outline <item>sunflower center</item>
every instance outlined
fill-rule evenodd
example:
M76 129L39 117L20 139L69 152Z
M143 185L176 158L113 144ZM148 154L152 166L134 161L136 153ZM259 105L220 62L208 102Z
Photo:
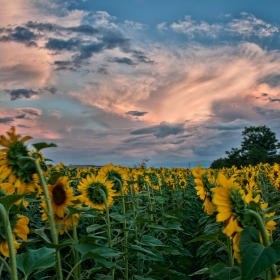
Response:
M106 186L103 184L99 182L94 182L88 186L87 189L87 196L92 203L97 204L101 204L105 203L103 196L103 191L107 200L108 195L108 191Z
M60 183L58 184L54 187L52 192L53 196L53 200L56 205L63 205L61 204L65 203L66 199L66 193L63 187L64 187L62 183L61 185Z

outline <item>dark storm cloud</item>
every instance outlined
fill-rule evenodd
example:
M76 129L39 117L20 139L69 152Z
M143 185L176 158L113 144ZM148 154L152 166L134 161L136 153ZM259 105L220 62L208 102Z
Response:
M97 72L98 74L102 74L105 75L109 74L109 73L105 67L100 67Z
M24 119L26 115L27 114L22 114L15 117L17 119Z
M13 101L19 99L23 97L28 98L30 98L35 95L39 95L37 94L41 91L35 91L31 89L17 89L15 90L5 90L5 92L9 93L10 97L11 100Z
M67 30L69 30L73 32L82 33L88 35L93 35L99 33L99 29L91 26L89 25L82 25L80 26L67 28Z
M46 90L52 93L53 94L54 94L59 90L54 86L48 86L44 88L46 89L44 90Z
M93 56L94 53L99 53L103 51L106 47L105 44L101 43L97 43L95 42L90 44L81 46L79 50L80 52L80 54L79 55L75 55L75 61L79 61L82 60L87 59Z
M127 114L135 116L139 116L137 117L142 116L143 116L149 112L132 111L129 111L125 114Z
M184 124L178 123L180 124L176 124L165 122L161 122L160 125L154 126L149 127L135 130L130 132L131 136L132 135L153 134L157 138L162 138L166 137L170 135L176 135L182 133L187 130L184 128Z
M6 29L6 30L8 33L8 35L3 35L5 36L0 37L0 42L8 42L12 41L24 43L31 43L29 42L35 40L39 37L38 36L27 28L19 26L15 27L17 28L11 29ZM35 43L34 41L33 43Z
M158 131L158 126L150 126L152 127L143 128L131 131L130 134L133 135L137 135L150 134L154 133Z
M176 135L184 132L185 131L184 124L174 124L166 122L161 122L159 126L158 125L158 130L156 133L152 134L158 138L163 138L170 135Z
M268 109L266 109L262 107L257 107L257 106L253 108L254 111L263 116L268 118L269 119L280 118L280 110Z
M47 32L55 31L59 29L62 29L56 25L49 23L41 23L30 21L29 21L24 25L29 28L34 29L41 31L49 31Z
M22 124L18 124L17 127L27 128L31 128L30 127Z
M81 45L81 41L78 39L70 38L69 40L65 40L53 38L49 38L48 42L46 43L45 48L52 50L62 51L63 50L73 51L77 50L77 47Z
M115 57L113 58L108 59L109 62L114 62L122 64L133 65L138 65L129 58L125 57L120 58L116 57Z
M269 98L269 101L272 102L280 102L280 99L278 97L277 99Z
M41 23L30 21L25 24L26 27L31 29L35 29L42 32L50 32L65 31L69 31L75 33L81 33L87 35L93 35L99 33L99 29L94 27L90 25L84 25L69 27L67 28L59 26L55 24L49 23Z
M13 121L14 121L14 119L10 117L3 117L5 118L0 118L0 123L2 123L6 124L7 122L7 124Z
M133 56L136 58L137 58L138 61L142 63L153 64L155 64L155 61L150 60L143 52L139 51L132 51Z
M65 70L72 71L77 71L77 68L79 68L82 66L78 63L77 63L70 61L56 61L55 60L54 65L58 67L54 70L61 71Z

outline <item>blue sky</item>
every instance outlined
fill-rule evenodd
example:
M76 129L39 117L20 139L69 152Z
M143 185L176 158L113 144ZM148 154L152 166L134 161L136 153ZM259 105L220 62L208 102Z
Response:
M0 22L0 129L2 134L14 125L20 134L34 136L33 142L53 142L59 146L44 151L45 156L52 159L57 163L74 164L93 164L100 165L111 163L131 166L145 158L149 158L148 166L196 166L201 162L206 168L215 159L225 156L225 151L240 146L242 129L246 126L267 125L280 139L280 32L279 1L266 1L178 0L174 1L160 0L97 0L91 1L79 0L65 1L1 0Z

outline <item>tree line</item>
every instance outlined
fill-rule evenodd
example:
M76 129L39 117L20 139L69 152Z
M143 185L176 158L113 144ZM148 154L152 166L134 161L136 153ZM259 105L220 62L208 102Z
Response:
M227 157L217 159L212 162L210 167L215 168L230 167L234 165L237 167L252 165L256 165L260 163L259 162L272 164L276 162L280 164L280 155L277 150L280 149L280 144L276 138L276 134L271 129L264 125L265 126L255 126L245 127L242 133L243 139L241 143L241 148L231 148L231 150L225 152Z

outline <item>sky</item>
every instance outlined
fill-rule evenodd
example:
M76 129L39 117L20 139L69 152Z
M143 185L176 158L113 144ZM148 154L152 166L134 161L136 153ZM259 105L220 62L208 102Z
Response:
M215 0L49 0L0 0L0 134L4 134L12 125L20 135L31 135L34 139L27 146L32 149L31 144L39 142L55 143L58 147L42 150L45 157L54 160L53 164L85 164L104 165L109 163L132 166L147 158L149 167L194 167L200 163L207 168L213 160L226 156L225 152L234 147L240 148L243 127L267 125L280 140L280 0L237 0L233 1Z

